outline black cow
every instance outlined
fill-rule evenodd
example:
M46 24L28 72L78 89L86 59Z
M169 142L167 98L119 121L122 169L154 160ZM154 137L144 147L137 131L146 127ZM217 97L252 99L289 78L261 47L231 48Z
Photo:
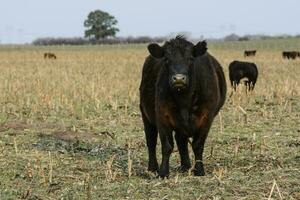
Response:
M244 57L255 56L257 51L258 50L245 50L244 53Z
M195 155L195 163L194 174L198 176L204 175L204 171L202 155L205 141L214 118L224 104L226 92L226 84L223 70L218 61L207 52L207 45L205 41L200 42L194 45L181 36L175 38L167 41L162 47L155 43L149 44L148 47L150 54L146 59L143 68L140 89L140 105L148 149L149 156L148 171L158 171L159 177L164 177L168 175L169 171L169 159L174 147L173 136L173 131L175 131L175 138L181 159L181 171L187 171L191 166L188 150L188 138L192 137L192 148ZM162 161L159 171L156 155L157 134L159 133L162 149Z
M288 59L293 59L293 60L297 58L298 56L300 59L300 52L294 51L283 51L282 53L282 57Z
M57 59L56 55L54 53L46 52L48 53L44 53L44 59L50 58L48 59Z
M249 87L248 88L249 91L254 89L257 80L258 74L258 72L256 64L250 62L234 61L230 63L229 68L229 76L232 88L233 87L235 91L236 89L236 88L242 78L246 78L249 80L245 81L245 85Z

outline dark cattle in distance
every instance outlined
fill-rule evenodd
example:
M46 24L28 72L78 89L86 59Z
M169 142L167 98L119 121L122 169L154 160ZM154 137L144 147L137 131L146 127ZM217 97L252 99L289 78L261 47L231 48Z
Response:
M189 138L192 138L192 147L195 157L194 175L199 176L204 175L203 158L203 154L204 144L214 118L224 104L226 92L226 83L222 67L214 57L207 53L207 45L205 41L200 42L195 45L188 41L183 36L179 36L166 42L163 46L153 43L148 45L148 50L150 54L146 59L143 67L141 84L140 85L140 106L145 131L149 157L148 170L154 172L158 170L159 177L168 176L169 170L169 159L174 147L173 136L173 130L175 133L175 137L181 160L180 171L187 171L191 166L188 149L188 144ZM159 170L156 155L156 147L158 133L162 147L162 161Z
M245 81L245 85L248 86L248 91L253 90L255 86L257 80L258 74L258 72L256 64L250 62L234 61L230 63L229 68L229 76L232 88L233 87L235 91L238 84L239 84L241 79L246 78L249 80Z
M283 51L282 53L282 57L285 59L293 59L293 60L297 58L298 56L300 59L300 52L296 51Z
M44 59L48 59L46 58L51 59L57 59L56 55L54 53L46 52L48 53L44 53Z
M257 51L258 50L245 50L244 53L244 57L246 57L255 56Z

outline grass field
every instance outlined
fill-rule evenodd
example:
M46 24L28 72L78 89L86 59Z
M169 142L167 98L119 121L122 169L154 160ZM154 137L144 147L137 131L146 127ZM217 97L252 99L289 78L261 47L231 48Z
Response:
M220 114L216 117L205 147L205 159L206 177L195 177L188 173L181 174L175 171L180 162L176 147L171 157L170 178L163 180L159 179L153 174L147 172L147 155L142 123L139 108L139 96L138 89L141 76L141 68L147 53L145 45L128 46L58 47L4 46L0 48L0 199L180 199L300 199L300 59L292 61L282 59L280 49L293 49L295 42L278 41L279 46L272 48L273 41L264 48L260 45L257 57L246 59L257 63L259 70L259 76L254 92L247 94L242 86L230 97L232 91L228 83L227 100ZM255 48L256 43L245 42L237 44L233 43L211 44L208 51L217 58L223 67L228 82L228 65L233 59L245 60L241 50L245 48ZM58 60L44 60L42 54L47 51L55 52Z

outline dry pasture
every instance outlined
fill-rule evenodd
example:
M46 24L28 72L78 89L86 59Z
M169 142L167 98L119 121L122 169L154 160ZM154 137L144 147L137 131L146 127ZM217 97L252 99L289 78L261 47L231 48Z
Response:
M162 180L147 172L147 155L141 118L138 106L139 102L138 90L142 65L147 54L145 45L106 46L50 47L50 50L60 57L56 60L44 60L42 55L49 47L17 46L0 46L0 102L1 106L0 119L0 199L223 199L300 199L300 64L300 60L283 60L279 51L263 47L259 48L256 56L247 59L255 62L259 69L259 76L254 92L246 95L244 87L239 86L238 91L231 95L232 91L228 82L228 89L227 100L220 114L216 117L205 147L205 159L206 177L194 177L189 173L180 174L176 172L179 162L179 156L176 148L171 158L169 179ZM235 59L244 60L243 52L232 44L228 47L211 44L208 51L217 58L223 67L228 81L228 64Z

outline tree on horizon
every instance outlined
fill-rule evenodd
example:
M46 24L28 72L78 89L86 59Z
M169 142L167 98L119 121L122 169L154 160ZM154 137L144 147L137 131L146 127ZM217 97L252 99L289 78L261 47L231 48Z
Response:
M115 17L106 12L100 10L96 10L89 13L87 18L84 22L84 27L86 27L85 33L85 37L89 38L93 38L97 40L109 37L115 37L116 33L120 30L115 26L118 22L115 18Z

